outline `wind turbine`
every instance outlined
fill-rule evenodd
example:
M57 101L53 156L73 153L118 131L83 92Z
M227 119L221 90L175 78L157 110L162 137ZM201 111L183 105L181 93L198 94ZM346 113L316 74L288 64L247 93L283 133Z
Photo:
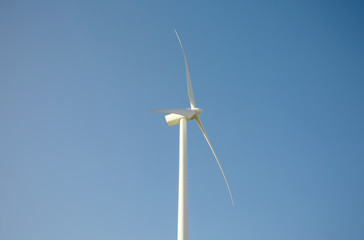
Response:
M178 231L177 240L188 240L188 204L187 181L187 134L186 121L195 120L199 126L215 158L223 176L227 186L232 203L234 206L234 202L229 185L224 172L214 150L203 126L199 117L202 111L202 109L196 107L190 77L186 56L180 39L176 30L175 31L176 35L180 44L184 58L186 71L188 95L191 107L186 109L168 109L154 110L151 112L162 113L170 113L165 116L166 121L169 126L180 124L179 151L179 177L178 200Z

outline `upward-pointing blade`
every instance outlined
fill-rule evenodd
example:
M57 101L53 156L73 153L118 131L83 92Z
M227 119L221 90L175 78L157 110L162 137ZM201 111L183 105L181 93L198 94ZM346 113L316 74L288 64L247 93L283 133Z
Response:
M177 36L179 42L182 50L185 62L186 71L187 83L188 95L190 102L191 107L192 109L196 107L196 106L193 93L192 86L190 78L190 76L187 61L186 56L184 51L183 46L176 30L175 31L175 32Z
M200 117L195 117L195 119L197 122L205 138L213 153L221 171L226 183L231 199L233 205L234 207L234 202L229 185L223 170L219 161L213 148L207 135L199 118Z

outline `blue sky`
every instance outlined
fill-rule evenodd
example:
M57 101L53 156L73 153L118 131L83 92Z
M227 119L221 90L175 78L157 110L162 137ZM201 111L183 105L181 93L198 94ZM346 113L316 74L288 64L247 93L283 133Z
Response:
M177 235L178 135L178 126L170 127L165 123L163 115L150 113L152 109L189 107L183 57L173 30L177 28L187 54L196 103L203 111L201 118L228 178L236 206L232 207L225 184L210 150L195 122L188 122L188 166L190 239L313 239L364 239L364 233L364 27L364 5L359 1L261 1L43 1L2 1L0 5L0 223L0 238L5 240L144 239L175 239Z

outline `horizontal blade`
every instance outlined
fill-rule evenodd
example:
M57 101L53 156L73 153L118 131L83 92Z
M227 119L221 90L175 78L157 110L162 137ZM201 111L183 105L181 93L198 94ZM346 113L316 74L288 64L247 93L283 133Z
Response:
M196 111L188 109L161 109L159 110L154 110L151 112L160 113L167 113L171 114L172 113L181 115L189 119L193 117L196 113Z
M211 149L221 171L226 183L230 196L233 205L234 207L234 202L229 185L224 172L219 161L213 148L207 135L199 118L200 117L195 117L195 119L197 122L204 136L207 141L207 142Z
M185 62L186 73L187 81L188 96L190 101L190 104L192 109L196 107L196 106L193 93L192 86L190 78L190 76L187 61L183 46L180 39L178 34L176 30L175 31L175 32L177 36L179 42L182 50Z

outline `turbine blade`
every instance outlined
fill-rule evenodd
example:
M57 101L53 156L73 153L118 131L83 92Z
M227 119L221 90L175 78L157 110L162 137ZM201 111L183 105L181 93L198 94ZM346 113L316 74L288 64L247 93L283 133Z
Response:
M151 112L160 113L172 113L181 115L189 119L191 119L196 113L196 111L188 109L161 109L159 110L154 110Z
M190 78L190 76L187 61L183 46L180 39L178 34L176 30L175 31L175 32L182 50L184 58L186 71L187 83L188 95L190 102L191 107L192 109L196 107L196 106L193 93L192 86Z
M217 162L223 176L225 180L230 196L233 205L234 207L234 201L232 195L227 179L219 161L214 150L203 126L199 118L200 117L195 117L195 119L199 126L204 136L207 141L207 142L210 147Z

